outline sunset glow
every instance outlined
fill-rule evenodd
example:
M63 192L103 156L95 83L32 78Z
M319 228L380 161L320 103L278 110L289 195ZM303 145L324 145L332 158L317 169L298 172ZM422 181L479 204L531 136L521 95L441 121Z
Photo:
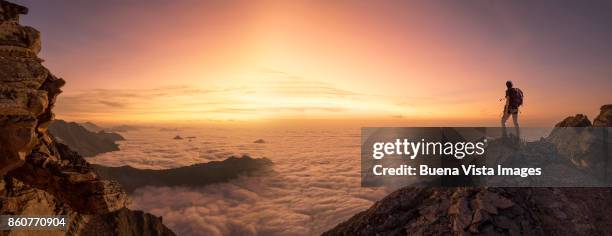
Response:
M24 24L39 28L44 36L42 57L50 69L68 81L56 109L59 118L101 121L174 121L302 119L441 120L481 120L483 124L498 124L505 80L512 80L526 92L526 103L522 111L526 123L547 124L564 116L587 110L591 115L598 111L598 106L611 100L610 31L597 29L606 20L603 12L576 11L567 12L561 7L483 1L462 4L427 2L386 3L309 1L209 1L153 1L149 4L97 2L40 2L23 0L33 13L23 17ZM546 10L546 19L538 15Z
M247 236L444 235L612 235L612 166L609 159L612 141L612 1L508 0L397 0L367 1L341 0L0 0L0 235L56 235Z

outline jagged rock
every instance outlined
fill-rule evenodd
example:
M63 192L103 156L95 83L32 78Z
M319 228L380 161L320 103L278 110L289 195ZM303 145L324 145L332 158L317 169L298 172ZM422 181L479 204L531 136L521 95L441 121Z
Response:
M0 21L13 21L17 22L19 19L19 15L22 14L27 14L28 12L28 8L15 4L9 2L5 2L1 4L0 5Z
M0 113L0 143L1 147L0 154L0 176L13 169L23 164L30 150L36 143L36 136L37 116L42 115L49 105L49 101L54 99L53 94L49 94L48 88L42 86L45 80L52 75L40 64L40 60L36 56L40 45L38 32L32 28L18 25L19 14L27 13L27 8L0 0Z
M403 188L391 194L375 204L369 209L354 216L346 222L340 224L322 235L449 235L454 234L458 235L477 230L473 225L479 226L479 222L483 222L484 217L478 215L483 209L470 205L476 195L485 190L481 189L455 188Z
M150 236L165 235L173 235L173 232L164 226L163 226L161 217L157 217L153 215L139 211L134 211L124 208L117 211L93 217L87 222L83 228L82 235L100 236L107 235L146 235Z
M37 30L19 24L19 14L26 14L28 8L0 0L0 214L27 215L68 215L69 224L67 232L49 231L49 235L90 235L91 222L105 222L110 227L100 228L99 234L126 235L174 235L161 223L161 219L145 214L124 209L128 201L125 193L116 183L99 179L85 160L66 146L56 142L52 136L47 133L47 129L54 117L52 110L56 98L65 82L51 74L42 64L37 54L40 50L40 38ZM15 232L1 230L0 235L13 235Z
M575 116L571 116L566 118L562 121L556 124L555 127L588 127L592 126L592 125L590 121L586 115L580 114L576 114Z
M608 235L612 230L612 213L611 188L456 188L424 188L404 187L390 194L365 211L359 213L328 231L322 235ZM590 163L595 160L587 155L602 155L602 143L594 142L597 128L589 127L583 116L569 118L559 123L547 139L521 144L520 158L509 157L511 152L501 149L496 152L489 152L487 158L505 159L526 162L552 165L565 159L550 159L556 157L556 151L571 153L590 165L589 174L603 169L603 162ZM561 174L571 171L583 172L579 170L560 169ZM568 178L556 181L583 181ZM563 126L578 126L582 128L568 128ZM559 148L569 144L568 150ZM492 141L489 148L498 144ZM602 114L607 113L607 109L602 109ZM568 176L579 176L577 173Z
M612 202L609 198L612 190L604 188L581 189L573 188L407 188L403 188L392 193L376 203L369 209L358 214L322 235L606 235L612 228L609 223L612 218L608 213L612 208ZM443 204L448 201L452 204Z
M9 171L22 165L25 161L25 159L36 142L34 130L36 123L36 119L31 116L26 115L24 116L17 116L11 115L7 116L3 115L0 118L0 177L7 173Z
M20 14L27 14L28 10L26 7L4 1L0 5L0 45L6 50L22 51L29 54L37 54L40 50L41 46L40 41L39 32L31 27L21 26L18 23Z
M112 182L99 180L86 161L85 161L76 153L68 149L67 146L59 144L56 150L50 150L50 152L44 152L39 149L45 145L41 145L33 150L30 161L26 162L23 166L11 171L8 175L29 185L46 191L58 199L64 200L74 211L85 214L97 214L111 212L122 208L127 205L127 197L125 193L117 184ZM49 156L60 159L55 160L49 159Z
M603 106L600 108L600 114L594 119L593 124L594 127L612 127L612 104L608 104Z
M612 114L612 105L605 105L601 107L601 112L594 122L597 123L597 127L592 126L589 120L583 115L577 115L574 117L569 117L557 124L546 140L553 144L560 155L569 160L577 167L595 174L600 178L605 180L609 180L608 174L612 172L612 164L608 164L610 157L610 148L608 147L612 139L610 129L608 117Z

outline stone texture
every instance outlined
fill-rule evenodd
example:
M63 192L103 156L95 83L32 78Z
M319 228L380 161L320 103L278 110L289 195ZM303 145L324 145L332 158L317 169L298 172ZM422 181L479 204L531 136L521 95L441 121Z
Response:
M594 119L593 124L594 127L612 127L612 104L608 104L603 106L600 108L600 114Z
M571 116L566 118L562 121L556 124L555 127L588 127L592 126L592 125L590 121L586 115L580 114L576 114L575 116Z
M27 8L0 0L0 214L31 215L69 215L70 225L67 232L55 231L46 233L46 235L174 235L161 222L160 218L142 212L132 211L125 208L128 202L125 192L114 182L100 180L89 165L83 158L63 144L57 143L47 130L54 117L52 110L56 98L65 82L52 74L41 64L42 60L37 57L41 45L38 30L19 24L19 14L27 14ZM23 235L25 231L1 231L0 235ZM94 233L88 230L95 227L98 231Z
M367 210L357 214L322 235L609 235L612 230L612 188L428 188L406 187L396 191L379 201ZM571 161L578 167L591 172L604 170L604 163L594 161L601 160L603 143L597 141L598 132L610 128L592 128L585 116L570 117L559 123L548 139L521 144L520 158L510 158L518 161L554 163L549 153L560 152L571 153L578 162ZM508 158L509 151L500 150L495 153L489 152L487 158ZM567 178L559 180L570 183L583 180ZM562 173L579 170L566 168L558 170ZM607 114L610 108L602 109L602 114ZM490 147L498 144L491 141ZM587 163L587 169L581 163ZM582 128L565 128L577 126ZM569 176L579 176L573 173ZM602 178L607 176L610 170ZM554 161L565 161L558 159Z
M92 236L115 235L149 235L153 236L158 235L174 235L171 231L162 224L162 219L153 215L145 213L141 211L133 211L126 208L121 209L110 213L95 216L90 218L85 224L86 227L81 227L82 231L80 234Z
M546 139L555 146L558 153L563 157L571 161L573 164L581 169L594 173L600 178L606 180L610 180L609 176L612 171L612 164L609 164L612 139L611 124L609 119L612 114L612 105L605 105L601 107L601 111L593 123L598 125L591 125L591 122L582 115L567 118L563 121L556 125L552 132Z
M369 209L358 214L322 235L605 235L612 231L610 210L612 210L611 189L603 188L403 188L392 193L376 203Z

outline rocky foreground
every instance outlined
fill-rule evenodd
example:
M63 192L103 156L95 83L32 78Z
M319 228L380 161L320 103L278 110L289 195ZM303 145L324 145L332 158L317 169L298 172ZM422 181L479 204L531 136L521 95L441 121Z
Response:
M612 188L421 188L407 187L395 191L366 210L347 220L322 235L608 235L612 233ZM578 170L592 172L604 181L610 181L611 164L603 163L601 157L607 155L606 160L610 160L609 138L606 142L597 141L596 137L602 129L596 127L612 127L612 105L604 105L599 116L591 123L586 116L580 114L566 119L559 123L548 138L532 143L520 144L518 155L545 160L551 156L540 154L541 150L551 147L558 152L554 155L566 159L575 165ZM583 127L579 129L566 129L562 127ZM569 179L560 181L577 181Z
M41 47L39 32L33 28L19 25L19 15L28 13L28 8L0 0L0 215L67 215L69 219L68 231L46 231L44 235L174 235L162 222L161 218L143 212L126 209L128 200L124 191L116 183L100 180L89 165L82 157L71 151L64 145L56 142L47 130L54 117L52 110L56 98L65 82L52 74L41 64L42 60L37 57ZM19 235L27 232L1 231L0 235Z

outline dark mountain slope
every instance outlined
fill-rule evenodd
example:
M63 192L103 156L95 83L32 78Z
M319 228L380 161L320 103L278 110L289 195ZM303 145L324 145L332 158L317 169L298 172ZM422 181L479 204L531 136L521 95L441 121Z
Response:
M67 145L72 149L84 157L90 157L102 153L120 150L115 142L125 139L122 136L116 133L111 133L103 131L100 131L96 133L90 131L84 127L74 122L68 122L61 120L55 120L49 127L49 131L58 141Z
M267 158L258 158L256 159L246 156L238 158L234 156L222 161L215 161L177 168L161 170L137 169L130 166L112 167L108 167L97 165L91 165L101 178L116 181L125 189L130 192L140 187L149 186L202 186L214 183L224 182L242 175L246 175L268 170L273 163Z

